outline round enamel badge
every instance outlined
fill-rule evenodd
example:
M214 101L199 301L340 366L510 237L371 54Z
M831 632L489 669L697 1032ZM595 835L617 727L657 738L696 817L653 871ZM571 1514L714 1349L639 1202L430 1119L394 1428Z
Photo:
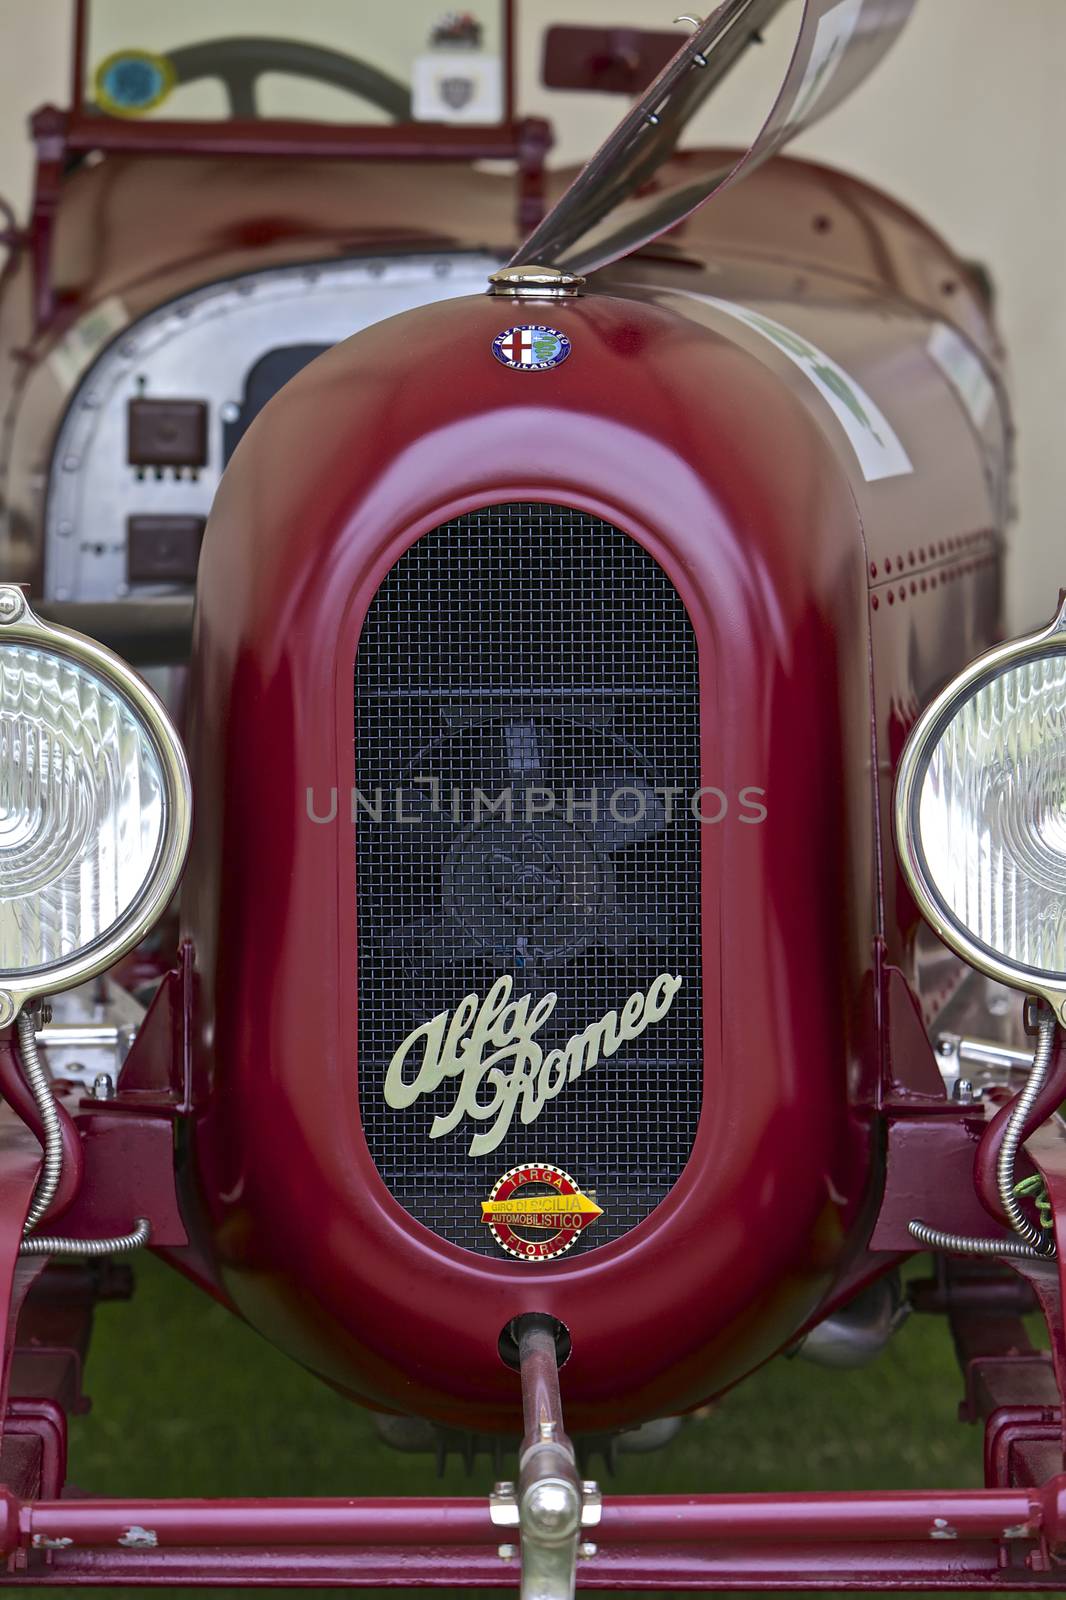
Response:
M134 118L143 116L160 105L168 97L176 82L175 70L169 58L142 49L127 48L113 53L101 62L94 75L94 86L98 107L110 115Z
M489 1227L496 1242L506 1252L520 1259L533 1262L553 1259L571 1248L584 1230L604 1213L594 1200L582 1193L572 1177L554 1165L529 1163L511 1169L498 1180L488 1200L482 1202L482 1219Z
M542 370L559 366L569 357L572 347L570 339L560 331L546 326L535 325L509 328L493 339L492 349L494 357L506 366L521 370Z

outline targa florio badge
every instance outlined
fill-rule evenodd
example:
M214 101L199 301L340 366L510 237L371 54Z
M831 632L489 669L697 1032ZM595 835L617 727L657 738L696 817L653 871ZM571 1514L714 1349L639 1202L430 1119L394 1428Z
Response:
M452 1013L443 1012L411 1032L395 1052L385 1077L384 1098L393 1110L407 1109L424 1095L433 1093L449 1078L460 1079L454 1103L446 1114L435 1116L428 1135L435 1140L453 1131L464 1118L492 1124L486 1132L473 1135L468 1154L474 1158L491 1152L504 1140L516 1110L523 1124L533 1123L548 1102L583 1074L667 1016L683 978L664 973L653 980L646 992L633 993L619 1012L611 1011L560 1047L544 1052L534 1036L555 1010L559 997L552 991L533 1004L531 994L512 1001L512 977L499 977L483 1001L476 995L465 996ZM411 1057L418 1060L413 1078L404 1074Z
M542 1163L526 1163L509 1171L498 1180L488 1200L482 1202L482 1216L500 1247L512 1255L526 1261L543 1261L561 1255L575 1244L583 1230L591 1225L603 1212L594 1199L582 1193L573 1178L557 1167ZM528 1231L536 1235L531 1239L525 1236Z

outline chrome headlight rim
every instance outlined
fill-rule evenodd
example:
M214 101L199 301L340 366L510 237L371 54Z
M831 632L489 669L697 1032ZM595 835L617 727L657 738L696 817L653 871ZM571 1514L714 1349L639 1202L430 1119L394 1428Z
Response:
M0 584L0 646L15 642L48 653L96 676L125 703L141 727L157 759L163 782L163 817L158 848L138 896L111 927L65 959L18 971L0 970L0 1026L8 1025L28 1001L80 985L109 969L150 932L176 891L188 854L192 823L192 784L182 741L160 700L134 669L95 639L43 619L35 613L19 587Z
M940 692L921 714L909 735L897 769L894 806L895 834L898 858L909 889L925 919L945 944L980 973L1006 985L1046 999L1066 1026L1066 975L1009 960L976 938L943 900L924 854L918 812L924 780L930 761L945 730L966 703L1003 672L1047 656L1066 656L1066 590L1060 592L1058 613L1048 627L997 646L978 657Z

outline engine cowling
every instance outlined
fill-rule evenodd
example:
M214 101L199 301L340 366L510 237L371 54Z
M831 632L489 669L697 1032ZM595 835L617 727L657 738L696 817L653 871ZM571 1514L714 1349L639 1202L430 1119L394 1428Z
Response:
M262 412L227 470L209 525L200 572L191 748L199 815L183 910L199 973L193 1080L198 1103L186 1207L234 1302L254 1325L336 1386L372 1405L484 1429L513 1427L516 1381L498 1351L502 1330L522 1311L551 1313L571 1334L563 1387L573 1429L613 1427L699 1405L781 1347L811 1315L858 1241L874 1175L864 1089L876 1051L872 972L875 902L866 559L849 471L806 405L734 335L632 297L595 295L550 307L572 354L552 371L513 371L491 353L507 309L489 298L423 308L369 329L315 362ZM517 815L470 806L509 787ZM523 810L531 789L554 789L554 809ZM566 1235L558 1255L523 1249Z

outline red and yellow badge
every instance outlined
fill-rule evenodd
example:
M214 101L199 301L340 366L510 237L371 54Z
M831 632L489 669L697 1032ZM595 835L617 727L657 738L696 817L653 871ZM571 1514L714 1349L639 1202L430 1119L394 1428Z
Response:
M497 1243L509 1254L526 1261L543 1261L558 1257L574 1245L583 1231L604 1213L593 1199L583 1194L572 1177L554 1165L527 1163L512 1169L498 1180L488 1200L482 1202L482 1218L488 1225ZM547 1238L534 1236L546 1232L551 1235Z

